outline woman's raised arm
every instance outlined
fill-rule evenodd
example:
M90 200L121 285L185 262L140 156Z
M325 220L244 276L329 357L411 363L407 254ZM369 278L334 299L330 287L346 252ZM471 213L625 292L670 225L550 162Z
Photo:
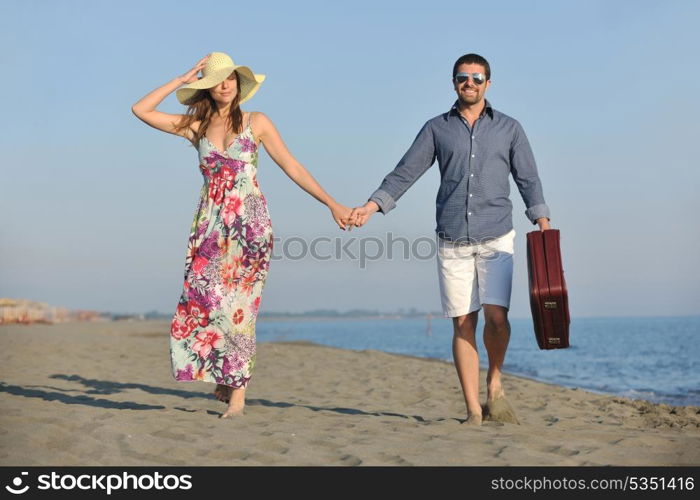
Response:
M198 79L197 74L204 66L209 56L209 54L203 58L193 67L183 75L175 78L158 88L154 90L142 98L132 106L132 112L141 120L147 124L159 130L173 134L185 136L189 131L185 131L175 132L175 127L185 115L179 114L173 114L161 112L156 110L157 106L170 94L182 85L190 83Z

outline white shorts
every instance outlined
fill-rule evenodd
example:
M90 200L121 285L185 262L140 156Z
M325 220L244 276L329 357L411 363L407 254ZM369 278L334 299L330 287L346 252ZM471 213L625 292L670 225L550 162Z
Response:
M514 243L515 229L502 236L482 243L460 245L438 238L437 263L442 306L445 316L452 317L465 315L480 309L483 304L493 304L509 308L512 284Z

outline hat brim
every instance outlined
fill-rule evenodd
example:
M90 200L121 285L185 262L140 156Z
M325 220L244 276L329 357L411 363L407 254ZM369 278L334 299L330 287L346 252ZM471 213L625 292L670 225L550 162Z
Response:
M241 104L253 97L260 87L266 76L262 74L254 74L250 68L246 66L237 66L236 71L240 80L241 96L239 104Z
M176 95L179 102L185 104L201 90L212 88L228 77L232 71L236 71L240 80L241 94L239 105L251 98L258 90L262 82L265 80L266 76L262 74L254 74L249 67L241 65L227 68L223 68L215 72L197 80L177 90Z

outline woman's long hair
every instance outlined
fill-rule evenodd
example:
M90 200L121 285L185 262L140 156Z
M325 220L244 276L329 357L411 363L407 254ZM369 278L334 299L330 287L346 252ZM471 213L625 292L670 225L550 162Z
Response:
M209 93L208 89L202 89L195 94L187 103L187 111L180 123L175 125L175 132L178 133L190 127L193 122L200 121L200 125L198 129L194 134L194 138L190 141L195 148L198 147L201 138L205 136L213 114L216 110L216 103ZM237 87L237 93L230 107L230 113L227 119L227 125L231 124L231 129L236 133L241 133L243 118L239 103L241 90L240 81L240 77L237 73L236 77Z

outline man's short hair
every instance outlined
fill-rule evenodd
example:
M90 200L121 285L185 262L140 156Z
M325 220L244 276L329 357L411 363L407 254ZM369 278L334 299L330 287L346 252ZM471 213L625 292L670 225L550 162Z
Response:
M458 67L462 64L479 64L485 67L485 72L486 80L490 80L491 73L489 64L487 60L481 56L473 53L469 53L462 56L455 62L453 69L453 80L457 72Z

